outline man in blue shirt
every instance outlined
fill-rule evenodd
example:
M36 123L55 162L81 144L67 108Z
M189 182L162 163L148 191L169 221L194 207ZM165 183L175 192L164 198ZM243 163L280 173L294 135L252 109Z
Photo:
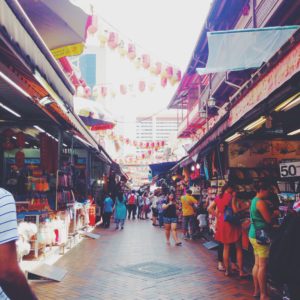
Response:
M110 195L111 194L108 194L105 199L104 201L104 205L103 222L104 228L109 228L110 226L110 220L112 215L114 204L114 203Z

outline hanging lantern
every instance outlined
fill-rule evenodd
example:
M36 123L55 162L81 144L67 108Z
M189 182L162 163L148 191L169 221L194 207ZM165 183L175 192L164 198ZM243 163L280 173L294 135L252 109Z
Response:
M104 99L107 95L107 87L103 86L101 88L101 95Z
M155 73L156 75L160 75L162 68L162 64L160 62L156 62L155 66L156 68L155 69Z
M139 84L139 88L140 92L144 92L146 87L146 85L145 81L140 81Z
M130 142L130 140L128 138L125 140L125 142L128 146Z
M166 76L169 80L173 75L173 67L169 66L166 68Z
M95 34L97 32L98 28L98 20L97 16L93 15L91 16L92 20L91 25L87 28L89 29L87 29L90 34Z
M153 148L155 147L155 143L153 142L152 141L150 145L152 149Z
M141 58L138 57L136 58L134 63L136 68L139 69L141 66Z
M106 31L104 31L100 33L99 36L100 47L105 47L106 44L108 40L108 32Z
M151 83L148 88L149 88L149 91L152 92L154 91L155 87L155 83Z
M173 86L178 82L176 78L174 76L170 78L169 81L171 85L172 86Z
M17 141L17 146L20 148L24 148L25 146L25 134L22 132L18 132L16 135L17 138L16 143Z
M136 147L137 147L138 144L137 141L133 141L133 146Z
M127 87L126 86L122 84L121 86L120 84L120 92L122 95L126 95L127 91Z
M136 57L136 49L134 44L130 43L128 45L128 57L130 60L134 60Z
M160 142L158 142L160 141L156 142L156 147L160 147Z
M182 75L180 70L176 70L176 75L178 83L179 82L181 81Z
M121 57L125 57L125 56L127 52L124 46L124 42L122 39L118 47L118 51Z
M90 86L89 88L88 86L84 88L85 92L85 96L88 98L91 97L91 91Z
M152 150L149 149L148 152L149 156L150 155L152 154Z
M167 83L167 78L166 77L162 77L161 80L161 85L162 87L166 87Z
M115 49L118 46L119 42L118 34L114 32L111 32L109 33L108 42L107 41L108 45L111 49Z
M140 148L143 148L144 144L143 142L140 142L139 145Z
M142 65L144 69L148 69L150 66L150 56L147 54L143 54L142 57Z
M145 159L145 154L143 153L141 157L143 158L141 159Z
M161 146L164 147L165 145L165 141L161 141Z
M150 143L148 142L146 142L145 147L148 149L150 145Z

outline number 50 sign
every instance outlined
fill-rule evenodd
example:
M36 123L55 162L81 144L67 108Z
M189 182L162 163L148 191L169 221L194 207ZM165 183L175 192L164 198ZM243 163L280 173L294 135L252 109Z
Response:
M292 162L282 163L280 165L280 175L282 178L293 177L300 177L300 161L294 161L296 162Z

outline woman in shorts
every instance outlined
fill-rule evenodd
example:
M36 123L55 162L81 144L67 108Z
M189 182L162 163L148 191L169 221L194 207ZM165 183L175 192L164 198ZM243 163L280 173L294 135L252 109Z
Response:
M178 218L176 210L176 203L175 196L173 193L169 193L167 199L165 202L162 207L163 209L163 217L164 222L165 232L167 243L168 244L170 244L170 238L171 232L176 245L177 246L181 246L182 244L179 240L177 236L177 222Z

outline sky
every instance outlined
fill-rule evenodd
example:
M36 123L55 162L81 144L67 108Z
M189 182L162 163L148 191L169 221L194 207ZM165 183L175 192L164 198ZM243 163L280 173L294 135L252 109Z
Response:
M88 3L93 5L94 13L99 17L99 28L118 30L121 38L126 42L133 41L137 46L137 54L149 53L153 60L171 64L179 68L183 74L188 64L202 28L212 1L208 0L119 0L73 0L90 14L90 7ZM130 126L137 115L149 116L165 110L172 98L178 85L162 88L160 84L160 78L150 75L148 71L139 70L127 59L121 58L117 51L112 51L108 48L106 58L106 83L112 83L112 88L118 90L121 83L134 85L133 91L124 96L119 94L114 98L107 97L105 104L119 122L128 123L128 132ZM141 94L136 88L140 80L144 80L148 84L155 86L154 92L147 91ZM91 44L98 43L97 34L89 40Z

